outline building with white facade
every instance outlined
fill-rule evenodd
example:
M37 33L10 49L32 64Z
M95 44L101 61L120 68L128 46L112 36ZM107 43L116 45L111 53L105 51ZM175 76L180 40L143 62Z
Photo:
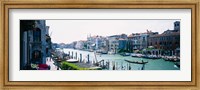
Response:
M111 36L108 37L109 45L109 52L112 53L116 54L118 49L119 43L119 36L115 35Z
M85 42L87 41L80 40L79 42L78 40L75 46L76 49L80 49L81 50L85 49Z

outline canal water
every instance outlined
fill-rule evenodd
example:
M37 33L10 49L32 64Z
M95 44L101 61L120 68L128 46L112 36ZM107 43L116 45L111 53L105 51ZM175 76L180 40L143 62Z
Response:
M117 54L112 55L106 54L96 54L96 60L95 57L95 53L93 52L79 50L71 49L66 49L66 48L62 50L67 54L69 54L69 52L71 56L73 51L73 56L74 58L77 52L77 59L80 59L80 54L82 54L82 61L83 61L87 62L88 58L88 53L89 55L89 60L91 63L95 61L95 60L99 61L104 60L106 62L110 62L109 68L110 66L109 70L113 70L112 66L115 65L115 70L128 70L128 68L131 68L131 70L141 70L143 66L144 69L145 70L179 70L181 69L175 66L173 62L166 61L162 59L150 59L140 58L128 56L124 56ZM148 61L148 62L144 67L143 64L135 64L126 62L125 60L134 61L142 62L143 60L144 62Z

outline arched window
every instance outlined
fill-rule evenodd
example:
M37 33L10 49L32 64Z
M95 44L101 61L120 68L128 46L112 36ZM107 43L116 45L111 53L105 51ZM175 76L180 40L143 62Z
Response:
M37 50L36 50L32 52L32 61L33 63L37 63L37 64L41 63L42 58L42 54L41 51Z
M41 51L35 50L34 52L33 50L32 57L34 59L40 59L41 57Z

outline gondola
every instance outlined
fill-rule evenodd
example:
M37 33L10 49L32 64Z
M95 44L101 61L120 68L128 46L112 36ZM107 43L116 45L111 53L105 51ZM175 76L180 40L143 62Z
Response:
M145 61L147 62L142 61L142 62L135 61L125 60L126 62L139 64L145 64L149 62Z

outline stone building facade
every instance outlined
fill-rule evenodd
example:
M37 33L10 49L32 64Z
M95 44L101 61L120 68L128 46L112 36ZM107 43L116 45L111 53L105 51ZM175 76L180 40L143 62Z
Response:
M177 21L175 22L174 23L174 30L167 30L162 33L163 34L153 35L148 38L148 46L151 46L155 49L151 50L151 54L158 55L174 55L179 56L180 54L180 23L181 22Z
M46 57L49 56L50 56L51 48L51 38L48 31L49 27L46 26L46 24L45 20L21 20L20 23L20 68L21 70L25 69L29 69L30 68L30 64L46 64Z

